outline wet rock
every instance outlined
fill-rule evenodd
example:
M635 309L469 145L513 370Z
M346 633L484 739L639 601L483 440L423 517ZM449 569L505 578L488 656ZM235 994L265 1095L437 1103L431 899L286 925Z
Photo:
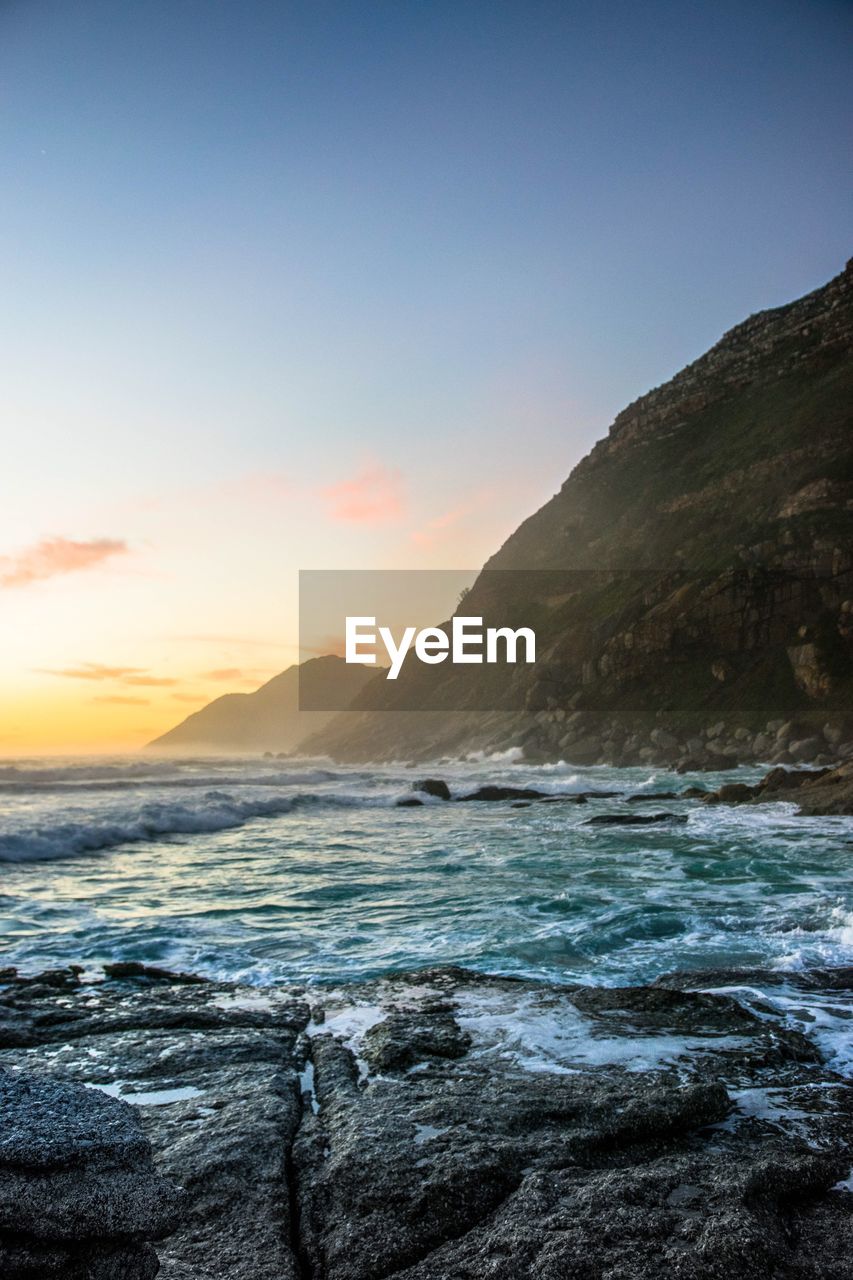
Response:
M660 976L650 985L654 988L664 986L683 991L696 988L735 987L751 987L769 988L789 986L806 991L853 991L853 966L816 967L805 970L783 970L767 968L745 968L729 967L702 969L697 971L677 970Z
M665 823L687 823L687 815L680 815L670 812L662 812L653 814L600 814L586 820L585 825L618 825L627 826L650 825Z
M25 1242L18 1238L11 1237L6 1239L0 1238L0 1272L5 1280L152 1280L161 1273L157 1253L152 1246L128 1244L112 1246L81 1245L73 1249L37 1242Z
M540 804L567 804L584 805L588 803L588 796L595 793L577 793L551 796L543 796L540 800Z
M756 793L756 788L743 783L729 783L723 785L715 792L710 794L707 798L707 803L717 803L726 804L741 803L752 798Z
M754 790L756 795L768 795L774 793L799 789L806 783L824 776L827 770L786 769L778 766L765 776Z
M396 800L396 807L422 807L424 802L416 797L404 797Z
M425 1064L389 1076L359 1078L353 1052L362 1056L382 1024L376 1024L352 1048L326 1036L314 1041L318 1113L301 1132L297 1147L300 1220L308 1272L335 1280L447 1280L486 1275L508 1280L593 1276L755 1280L766 1274L814 1280L813 1257L844 1258L845 1206L831 1188L846 1171L848 1160L835 1149L811 1150L795 1131L741 1113L736 1086L758 1081L775 1097L782 1081L802 1096L830 1098L829 1112L840 1105L850 1120L844 1085L812 1062L761 1054L778 1030L728 997L654 989L556 989L440 969L371 985L362 998L388 1006L388 1020L401 999L422 1002L420 1019L446 1018L446 1003L456 1004L455 1020L470 1030L473 1045L462 1058ZM678 1057L671 1069L623 1070L632 1043L640 1054L656 1043ZM809 1139L820 1145L818 1126L835 1124L822 1112ZM706 1046L706 1056L673 1047L679 1043ZM800 1214L795 1235L789 1229L792 1204Z
M472 792L459 798L462 802L469 801L492 802L510 800L537 800L543 798L547 793L534 789L508 786L492 785L485 785Z
M668 791L659 792L639 793L627 797L627 803L644 803L654 801L668 800L680 798L676 792Z
M439 779L428 778L413 783L412 789L443 800L451 800L451 793L448 784L443 780Z
M707 797L709 803L729 803L778 801L780 799L795 798L802 815L853 814L853 764L845 764L837 768L797 769L774 768L755 787L744 784L726 784Z
M114 979L139 979L155 982L200 984L207 982L206 978L193 974L177 973L173 971L132 961L124 961L104 965L104 973L106 977Z
M798 792L796 797L800 813L806 815L853 815L853 762L848 762L835 769L820 772L820 776L814 776L806 781Z
M155 1170L150 1145L132 1108L85 1086L27 1072L0 1070L0 1262L3 1276L48 1274L65 1275L155 1275L158 1260L147 1242L165 1237L178 1223L180 1211L179 1191Z
M369 1029L364 1038L363 1055L373 1069L380 1072L399 1070L431 1058L460 1058L466 1053L471 1043L471 1036L462 1030L451 1014L437 1013L427 1017L402 1013L390 1015L379 1024Z
M850 1280L846 1236L850 1195L832 1188L848 1173L853 1122L849 1087L761 996L759 971L669 975L649 987L603 988L530 982L447 967L313 991L311 1016L298 989L178 984L135 978L55 988L52 999L12 980L0 1000L32 1026L31 1046L0 1051L4 1067L27 1062L51 1073L57 1087L71 1080L105 1084L134 1100L133 1112L152 1145L159 1176L184 1186L175 1233L159 1245L163 1280L474 1280L562 1280L567 1277L705 1280L817 1280L816 1259L831 1280ZM33 1280L152 1280L157 1261L140 1240L91 1245L62 1271L63 1242L45 1242L35 1272L10 1270L18 1240L4 1239L3 1274ZM815 990L841 991L852 974L815 970ZM717 982L750 990L750 1007L730 995L695 989ZM59 1131L44 1140L53 1160L64 1141ZM109 1133L94 1134L112 1160ZM777 984L792 977L768 971Z
M80 1092L130 1115L162 1178L184 1189L176 1229L159 1247L161 1280L294 1280L299 1273L290 1240L288 1153L302 1114L297 1073L296 1043L310 1016L306 1003L292 991L261 992L214 984L152 983L145 975L57 991L49 1009L43 996L31 999L29 986L13 982L0 996L0 1011L14 1013L28 1028L26 1057L13 1047L0 1053L0 1064L11 1067L24 1061L68 1088L69 1080L105 1086L134 1105L114 1100L91 1088ZM136 1275L128 1261L125 1270L108 1271L108 1260L98 1260L99 1270L79 1274L127 1280Z

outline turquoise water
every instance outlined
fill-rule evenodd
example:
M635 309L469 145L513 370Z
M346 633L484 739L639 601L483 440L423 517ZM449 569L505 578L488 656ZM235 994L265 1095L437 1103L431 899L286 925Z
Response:
M622 798L594 800L585 805L428 804L421 808L394 807L422 771L403 768L346 769L315 761L201 760L178 762L122 759L109 761L10 761L0 767L0 934L3 962L31 971L48 966L130 959L260 984L281 980L337 982L425 964L452 963L515 974L610 984L642 982L677 968L766 965L792 972L811 965L853 963L853 819L796 818L791 804L733 808L670 800L630 807ZM658 771L526 766L507 757L430 769L460 794L487 780L534 786L559 794L596 789L642 792L717 785L722 774L685 778ZM596 812L686 812L686 825L614 828L583 825Z

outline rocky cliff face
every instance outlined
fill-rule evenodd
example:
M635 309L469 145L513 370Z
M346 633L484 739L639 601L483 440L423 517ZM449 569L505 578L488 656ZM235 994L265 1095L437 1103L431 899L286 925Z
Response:
M464 613L484 616L490 624L534 625L539 640L536 666L517 670L488 704L499 714L479 715L470 669L432 668L430 703L437 713L340 721L319 735L316 745L346 757L375 755L378 740L390 755L522 745L530 756L562 756L580 763L686 759L705 765L740 759L835 759L853 738L853 440L850 405L853 388L853 263L824 287L787 306L755 315L726 334L707 354L618 414L608 434L573 471L558 493L515 532L487 565L465 602ZM367 713L389 703L389 690L373 684L356 703ZM399 679L393 697L398 707L412 706L412 677Z

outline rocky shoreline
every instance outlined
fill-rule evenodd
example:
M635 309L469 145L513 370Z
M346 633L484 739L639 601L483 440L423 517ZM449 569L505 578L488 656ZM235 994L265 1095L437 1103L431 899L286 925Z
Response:
M11 1280L56 1276L146 1280L157 1272L166 1280L558 1280L564 1277L721 1279L851 1280L851 1240L853 1099L850 1083L820 1045L797 1028L773 993L784 989L797 1005L848 1010L853 971L675 973L641 987L560 986L443 967L335 987L240 987L123 963L92 975L73 968L27 977L9 969L0 974L0 1088L5 1124L0 1149L0 1271ZM60 1187L52 1215L39 1208Z
M719 771L745 764L762 763L770 765L831 767L853 760L853 729L846 720L830 721L819 727L790 720L772 719L759 731L721 721L692 731L661 725L650 728L614 720L601 724L588 711L555 708L538 711L533 724L523 736L525 754L534 759L564 758L578 765L605 764L615 767L642 765L674 767L678 772Z
M529 807L532 803L566 803L583 805L592 800L613 800L635 806L662 801L690 801L714 804L792 802L797 804L799 813L806 816L853 815L853 762L835 768L793 769L777 766L768 772L758 783L728 782L714 790L692 785L679 791L637 792L632 794L616 790L593 790L564 794L555 794L534 788L508 785L484 785L471 792L454 797L446 780L428 777L412 784L412 794L397 800L398 807L420 807L424 805L423 795L445 802L470 803L510 802L513 808ZM623 810L596 814L586 821L591 824L642 825L651 822L674 820L687 821L687 814L659 813L650 815Z

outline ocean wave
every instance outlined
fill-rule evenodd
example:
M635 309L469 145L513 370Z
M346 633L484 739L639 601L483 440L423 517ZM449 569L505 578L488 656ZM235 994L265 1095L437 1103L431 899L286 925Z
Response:
M90 790L98 793L130 791L140 791L148 787L163 789L191 790L226 784L259 787L278 787L298 785L311 785L334 781L346 776L331 770L316 769L312 771L274 772L260 774L223 771L219 773L191 774L174 777L167 773L152 772L117 776L106 770L88 772L75 777L75 770L37 771L17 771L13 769L0 769L0 794L21 794L71 791L75 793Z
M209 791L200 805L147 803L128 813L41 825L22 830L0 833L0 862L23 863L60 860L113 849L126 844L149 842L176 836L207 834L241 827L252 820L285 816L297 809L321 808L388 807L396 802L397 794L345 792L329 793L298 793L272 798L241 798L222 791Z
M144 777L159 778L166 777L175 772L174 764L138 761L111 763L46 764L39 762L29 761L21 763L0 766L0 783L21 784L64 781L93 781L123 778L140 778Z

